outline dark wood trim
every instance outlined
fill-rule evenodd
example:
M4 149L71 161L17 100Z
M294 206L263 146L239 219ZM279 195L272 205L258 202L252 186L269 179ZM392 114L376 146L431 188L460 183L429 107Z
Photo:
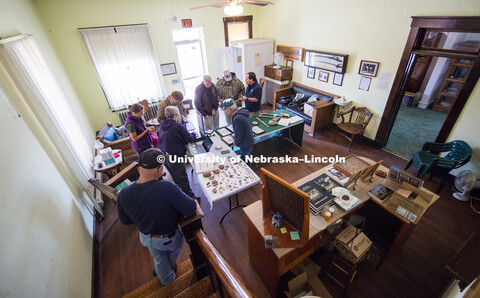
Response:
M480 63L479 55L466 55L462 53L456 54L452 51L431 51L419 50L424 35L427 30L434 29L440 29L449 32L480 32L480 17L412 17L411 30L406 43L405 47L387 102L375 139L375 141L385 147L387 142L401 104L405 84L409 77L414 65L415 59L419 54L452 58L460 57L475 60L474 66L471 71L465 83L449 113L437 137L435 142L445 142L458 119L462 110L469 98L480 76Z
M406 71L410 61L410 56L411 50L414 46L417 40L417 36L419 35L419 28L412 28L408 37L400 63L393 83L381 121L375 139L381 146L385 146L386 144L396 118L397 113L400 106L400 102L397 102L398 94L406 83L407 79Z
M200 247L208 259L216 274L231 297L246 298L256 297L246 286L245 283L235 271L222 256L201 229L195 229L195 237Z
M452 107L437 137L435 141L438 142L445 142L453 128L471 94L477 83L480 76L480 59L477 57L473 67L470 72L466 81L464 85L460 91L454 105Z
M248 23L249 33L249 39L253 38L253 17L254 16L250 15L249 16L229 17L224 17L223 20L224 26L225 46L228 47L229 45L228 27L228 23L242 22L246 22Z
M100 292L100 288L99 255L99 240L101 229L97 227L97 214L96 210L93 219L93 230L92 253L92 266L91 289L91 297L95 298L99 297Z
M465 16L461 17L457 16L413 16L412 19L411 28L416 27L432 29L443 29L451 31L457 30L464 31L472 31L480 30L480 24L478 16Z

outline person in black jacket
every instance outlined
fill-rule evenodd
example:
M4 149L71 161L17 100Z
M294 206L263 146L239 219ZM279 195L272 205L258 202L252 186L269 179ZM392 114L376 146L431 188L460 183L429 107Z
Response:
M234 143L234 145L240 148L241 157L250 167L250 162L246 160L246 156L250 156L253 147L254 141L253 133L252 128L250 121L249 111L245 108L238 108L233 99L227 99L223 101L222 108L229 116L233 116Z
M164 156L159 149L153 148L141 153L139 159L139 169L140 176L138 180L122 189L118 195L117 208L118 217L121 223L127 225L134 224L138 227L141 244L148 248L153 258L155 265L154 275L158 276L162 284L170 284L176 277L176 261L183 246L184 238L179 225L179 215L188 216L195 216L196 208L195 201L182 192L178 186L166 180L159 180L163 171Z
M172 159L180 157L183 159L186 155L186 145L195 141L196 137L195 133L189 133L183 124L177 123L180 116L179 111L175 106L169 106L165 108L165 119L160 123L160 127L157 133L159 141L158 148L170 155ZM190 187L188 176L185 169L185 162L171 162L167 160L168 165L176 182L182 190L184 192L192 198L199 199L193 192Z

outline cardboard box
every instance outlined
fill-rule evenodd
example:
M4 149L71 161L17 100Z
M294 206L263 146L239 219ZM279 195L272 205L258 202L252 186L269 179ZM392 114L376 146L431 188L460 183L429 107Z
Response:
M324 298L332 298L331 294L328 291L318 278L316 274L307 279L306 271L288 282L288 287L289 291L285 293L288 298L300 297L309 296L318 296Z
M355 263L366 253L372 244L371 240L359 229L353 226L349 225L347 228L337 235L334 241L334 245L350 262Z

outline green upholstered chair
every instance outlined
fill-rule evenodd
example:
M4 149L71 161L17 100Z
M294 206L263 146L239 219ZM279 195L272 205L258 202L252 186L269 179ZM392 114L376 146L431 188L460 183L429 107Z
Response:
M411 159L405 168L406 171L413 163L418 172L417 177L422 178L425 174L429 173L431 174L430 179L437 174L441 175L442 179L436 191L437 194L443 187L448 173L453 169L459 168L468 162L472 156L473 150L466 142L460 140L457 140L445 143L439 143L427 142L423 145L422 150L414 153ZM449 152L444 156L440 156L440 154L445 152Z

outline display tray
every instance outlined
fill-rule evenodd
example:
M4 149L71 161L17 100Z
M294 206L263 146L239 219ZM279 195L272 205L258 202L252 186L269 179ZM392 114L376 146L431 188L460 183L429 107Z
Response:
M333 167L343 173L349 177L361 170L366 168L370 166L370 164L358 157L354 155L349 156L345 158L345 163L334 163Z
M216 130L218 131L215 131L223 137L224 136L226 136L232 134L232 130L231 132L228 128L223 127L225 128L220 128Z

